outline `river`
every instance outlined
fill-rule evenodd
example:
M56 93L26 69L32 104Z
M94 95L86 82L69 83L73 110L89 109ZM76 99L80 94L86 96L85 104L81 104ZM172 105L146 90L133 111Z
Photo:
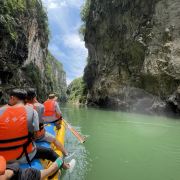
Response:
M75 152L74 158L78 161L72 174L67 173L63 176L62 180L176 180L180 179L180 121L163 117L151 116L103 110L69 105L61 108L65 119L73 125L76 129L87 137L85 144L80 144L71 133L67 131L66 142L66 148L71 152Z

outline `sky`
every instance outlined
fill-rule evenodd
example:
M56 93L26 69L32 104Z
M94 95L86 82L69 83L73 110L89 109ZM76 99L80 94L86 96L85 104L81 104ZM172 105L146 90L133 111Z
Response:
M66 73L67 84L68 84L74 79L83 75L84 68L86 64L86 60L88 53L86 48L85 47L85 43L79 35L79 29L82 23L80 16L80 11L83 4L85 0L42 0L42 1L44 5L47 10L49 22L49 26L51 33L49 47L48 47L50 51L55 57L58 60L63 64L64 69Z

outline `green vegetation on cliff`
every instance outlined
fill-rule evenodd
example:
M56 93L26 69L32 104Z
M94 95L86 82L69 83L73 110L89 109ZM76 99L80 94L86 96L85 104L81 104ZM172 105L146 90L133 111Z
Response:
M44 99L48 96L45 96L50 93L56 93L60 100L62 101L66 101L66 88L67 90L65 75L62 64L51 55L49 51L48 54L45 60L45 70L44 75L45 73L46 82L45 82L47 87L46 89L46 93L42 93L43 91L43 85L42 87L43 82L41 76L41 72L39 68L34 64L32 62L24 67L23 70L24 74L27 78L27 82L31 84L31 83L36 87L38 95L39 94L41 94L42 99Z
M86 24L88 17L90 9L91 0L85 0L84 4L81 8L81 19L83 22L83 24L81 26L79 30L80 36L81 34L84 38L86 29Z
M81 76L80 78L78 78L72 81L68 87L67 93L68 97L68 101L71 102L78 104L84 104L86 103L86 99L87 93L85 84Z
M3 29L1 29L2 33L9 34L12 40L17 40L18 36L18 26L19 22L17 17L24 16L25 16L27 19L29 15L34 13L34 9L36 8L37 9L36 13L36 17L38 22L39 30L38 34L40 35L44 34L45 37L48 37L49 34L48 21L47 15L42 5L41 1L35 0L4 0L6 1L0 0L0 23L3 27Z
M45 75L47 79L47 85L50 91L56 93L60 99L61 101L65 101L67 97L66 96L66 92L67 88L66 83L66 75L63 69L63 67L61 63L57 60L56 61L55 57L50 54L50 52L49 52L46 59L45 64Z
M91 0L86 0L83 6L82 5L81 14L81 18L84 23L88 22L87 21L88 16L89 14L90 8Z
M33 87L37 89L38 95L40 100L44 100L50 92L56 92L62 99L66 99L66 76L63 70L62 65L49 54L47 49L49 40L49 36L48 19L47 14L42 4L42 0L0 0L0 103L7 101L7 90L15 87L24 88L29 87Z

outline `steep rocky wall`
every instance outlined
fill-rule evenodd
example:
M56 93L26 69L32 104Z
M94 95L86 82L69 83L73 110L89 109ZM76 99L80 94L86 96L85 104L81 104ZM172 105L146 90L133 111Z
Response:
M57 94L61 102L62 101L66 101L67 97L66 90L67 92L66 75L66 74L63 69L63 65L58 61L49 53L48 53L45 64L45 73L46 77L48 77L47 85L51 91Z
M180 0L154 0L150 1L142 0L121 0L105 1L91 0L89 13L86 20L86 25L85 40L89 53L88 65L85 69L84 79L87 85L88 91L88 103L102 106L115 107L122 109L136 111L163 111L170 107L176 112L179 111L179 92L178 87L180 83L180 21Z
M10 89L14 87L27 87L31 86L36 88L40 99L44 99L50 91L57 91L61 86L60 82L51 82L51 78L45 73L46 67L46 57L48 53L47 47L49 39L48 38L49 33L48 30L48 21L46 13L43 8L42 4L40 0L0 0L0 101L2 102L7 99L6 92ZM52 83L54 88L49 87L48 81ZM62 73L57 71L56 74L60 73L59 78ZM53 66L55 62L54 60L51 64ZM64 76L62 78L64 81Z

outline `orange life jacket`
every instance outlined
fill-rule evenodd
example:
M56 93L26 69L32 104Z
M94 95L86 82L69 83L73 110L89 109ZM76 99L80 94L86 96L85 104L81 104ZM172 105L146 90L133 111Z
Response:
M6 161L4 157L2 156L0 156L0 175L3 175L5 173L6 167Z
M58 120L61 116L56 113L55 104L56 101L49 99L48 100L44 102L44 109L45 107L43 116L48 117L49 116L53 116L57 118Z
M44 125L41 119L39 117L39 131L37 131L35 136L35 140L38 140L44 137L45 136L45 132ZM27 105L32 106L34 110L38 111L38 109L36 105L34 104L36 103L27 103Z
M28 162L29 162L28 156L29 155L27 154L32 152L34 148L32 143L32 139L33 129L32 123L28 122L28 114L27 109L23 105L21 106L7 106L0 116L0 155L4 157L7 161L19 159L20 158L25 154Z

